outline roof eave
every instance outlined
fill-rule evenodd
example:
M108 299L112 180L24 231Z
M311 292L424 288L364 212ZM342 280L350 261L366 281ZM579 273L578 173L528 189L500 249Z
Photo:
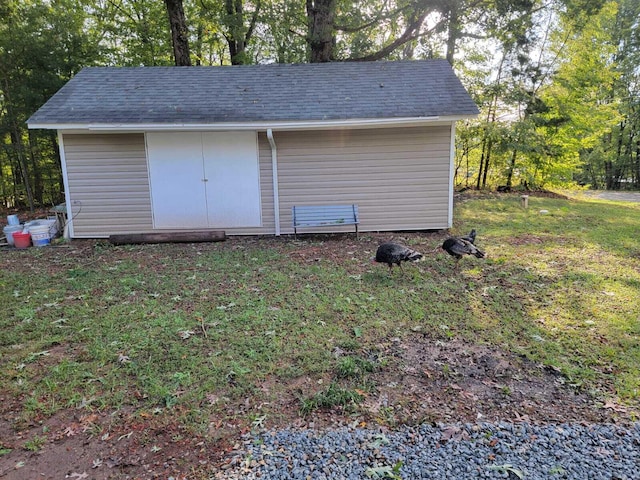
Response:
M230 122L226 123L132 123L50 123L28 122L28 129L48 129L64 131L111 132L137 132L160 131L235 131L239 130L264 131L268 129L275 131L308 130L346 128L369 128L399 126L419 126L437 123L448 123L471 118L475 118L478 114L461 114L440 116L367 119L331 120L289 121Z

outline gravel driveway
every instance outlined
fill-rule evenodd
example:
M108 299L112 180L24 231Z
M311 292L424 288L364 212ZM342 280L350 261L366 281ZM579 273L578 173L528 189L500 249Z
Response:
M618 191L589 190L589 191L580 192L575 194L576 197L584 196L590 198L595 198L616 201L640 202L640 192Z

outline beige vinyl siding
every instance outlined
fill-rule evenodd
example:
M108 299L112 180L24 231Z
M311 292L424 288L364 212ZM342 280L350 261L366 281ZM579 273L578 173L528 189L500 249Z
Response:
M121 233L143 233L163 231L153 228L152 212L144 134L74 134L63 136L68 179L68 187L73 213L73 236L77 238L98 238ZM275 232L271 156L271 150L265 134L259 134L259 151L262 216L262 227L227 229L227 234L271 234Z
M71 201L74 237L86 237L90 238L103 237L112 234L145 231L151 229L152 220L144 136L143 134L66 134L63 138L68 184L68 194Z
M451 126L303 132L281 132L274 134L278 149L278 169L282 233L292 233L291 210L292 205L358 204L360 213L360 231L377 231L439 229L448 227ZM301 230L322 232L339 231L353 231L353 227L345 226Z

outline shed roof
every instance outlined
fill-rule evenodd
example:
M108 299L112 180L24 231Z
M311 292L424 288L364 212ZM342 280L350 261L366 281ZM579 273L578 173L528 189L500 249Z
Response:
M92 67L83 69L39 109L27 122L30 128L63 128L67 125L215 124L226 123L347 121L359 119L386 119L444 117L466 117L478 114L477 108L446 60L417 60L419 61L350 62L311 64L279 64L207 67Z

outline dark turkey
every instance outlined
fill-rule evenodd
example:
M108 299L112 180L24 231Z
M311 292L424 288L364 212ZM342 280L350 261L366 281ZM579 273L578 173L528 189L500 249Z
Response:
M462 237L451 237L446 239L442 245L442 249L446 251L450 255L456 258L456 264L465 255L472 255L478 258L482 258L485 257L485 253L480 250L469 240ZM475 232L473 238L475 241Z
M405 246L395 243L383 243L378 247L374 261L378 263L384 263L388 265L391 273L392 268L394 264L398 265L402 269L401 262L408 261L416 261L422 258L422 254Z

